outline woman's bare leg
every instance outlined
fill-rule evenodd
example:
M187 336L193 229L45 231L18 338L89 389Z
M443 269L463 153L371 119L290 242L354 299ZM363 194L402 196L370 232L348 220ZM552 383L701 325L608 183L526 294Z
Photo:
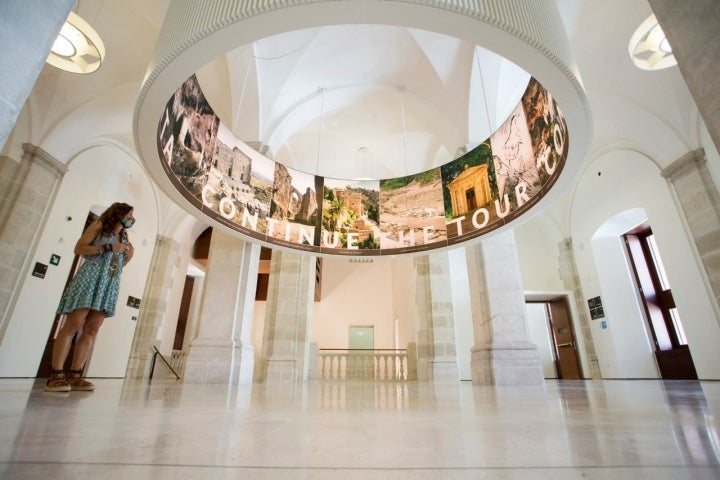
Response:
M73 337L82 326L91 310L85 308L75 310L67 315L63 326L58 333L54 341L52 355L52 370L60 371L64 369L64 364L68 355L72 342Z
M97 333L107 314L103 311L90 310L86 318L81 335L76 342L71 366L71 370L78 371L84 368L88 356L94 345Z

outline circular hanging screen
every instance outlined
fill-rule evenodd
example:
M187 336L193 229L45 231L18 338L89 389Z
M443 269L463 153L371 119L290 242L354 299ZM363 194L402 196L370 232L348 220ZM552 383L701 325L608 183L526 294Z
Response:
M206 216L252 239L272 245L324 255L394 255L452 246L478 237L501 227L524 214L550 190L563 169L568 151L568 129L562 112L550 93L532 77L519 102L505 122L484 141L461 157L430 170L402 177L373 180L361 180L328 178L295 170L264 156L235 137L214 112L194 75L184 82L167 103L157 128L157 146L165 173L180 194Z

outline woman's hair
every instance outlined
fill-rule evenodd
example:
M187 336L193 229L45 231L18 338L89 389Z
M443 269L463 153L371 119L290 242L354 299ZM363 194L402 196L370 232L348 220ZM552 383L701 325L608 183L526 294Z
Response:
M111 233L113 229L129 212L133 210L132 206L126 203L119 202L115 202L98 217L97 221L101 223L101 230L103 234L107 234Z

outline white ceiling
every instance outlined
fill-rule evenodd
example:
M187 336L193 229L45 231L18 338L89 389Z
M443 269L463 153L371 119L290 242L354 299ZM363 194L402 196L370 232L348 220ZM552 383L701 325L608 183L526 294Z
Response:
M452 160L467 143L483 141L502 123L519 101L529 76L525 71L499 56L458 39L425 31L383 25L346 25L301 30L274 36L234 49L197 72L200 84L222 121L242 140L262 143L269 146L275 160L302 171L332 178L391 178L424 171Z
M457 39L400 27L355 25L308 29L267 38L250 45L229 45L227 55L208 61L197 73L202 87L221 120L242 140L268 144L275 159L300 170L338 178L386 178L424 170L453 158L462 146L482 141L502 120L522 92L521 71L484 50ZM634 30L651 12L646 0L556 0L592 110L593 135L589 160L609 148L632 148L643 152L663 167L689 151L698 142L697 112L677 67L653 73L634 67L627 52L628 42ZM72 132L62 130L65 117L82 111L87 125L107 124L105 135L126 141L132 137L133 96L137 95L151 64L155 43L170 0L134 0L116 1L80 0L75 11L95 27L106 44L107 58L99 72L84 76L69 74L46 65L31 96L34 138L40 146L47 137L68 138Z

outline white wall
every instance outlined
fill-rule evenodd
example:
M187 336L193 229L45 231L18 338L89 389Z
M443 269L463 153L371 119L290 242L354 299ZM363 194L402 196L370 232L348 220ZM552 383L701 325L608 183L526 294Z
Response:
M514 229L517 250L520 266L523 289L535 291L556 291L565 289L559 271L559 244L565 237L551 221L551 216L548 211L543 215L539 215L527 221Z
M397 259L377 259L371 263L349 263L348 258L325 258L323 262L322 297L321 302L314 302L312 323L311 342L316 342L319 348L348 348L348 328L352 325L371 325L375 327L375 348L395 348L396 341L399 349L406 348L408 342L415 341L416 330L414 326L415 318L413 314L414 290L410 290L414 276L412 257ZM261 355L261 351L267 301L257 301L254 308L252 338L256 361ZM395 323L398 319L398 337L395 336Z
M54 318L56 309L74 257L74 245L82 232L87 214L93 205L107 206L116 201L123 201L135 206L136 223L129 232L130 240L135 247L134 259L124 269L115 316L107 319L99 332L88 371L88 376L109 377L124 377L136 323L131 317L137 317L139 311L126 305L128 296L142 298L154 246L158 222L154 189L138 162L123 149L111 144L103 144L85 150L69 163L69 170L64 177L33 257L33 262L48 263L51 254L61 255L59 266L49 265L45 279L37 279L29 274L22 282L22 287L5 336L0 347L0 376L23 377L35 377Z
M311 341L317 342L319 348L348 348L348 326L374 326L375 335L374 344L377 349L393 349L395 344L394 334L392 262L388 259L376 259L370 263L350 263L348 258L325 258L323 262L322 301L314 304Z
M632 290L614 287L618 278L627 278L627 266L622 266L614 251L594 244L591 239L606 221L629 209L640 208L645 210L656 239L682 320L698 374L701 379L720 379L720 328L701 274L702 268L695 257L693 247L672 197L668 185L653 162L637 152L628 150L615 150L599 157L586 168L577 184L573 201L570 224L577 267L585 300L599 295L610 309L606 312L607 330L601 330L599 321L591 322L592 332L602 372L627 377L643 377L649 373L646 362L636 363L636 348L648 340L638 333L635 337L621 340L610 332L617 332L618 326L637 317L635 309L627 299L635 294ZM596 263L604 265L613 259L617 260L609 270L603 270L601 279Z
M558 378L553 352L549 327L549 321L545 303L525 303L527 316L529 339L537 346L537 351L542 365L544 378Z
M602 293L601 299L606 317L591 321L591 330L598 357L602 378L659 378L649 333L635 289L621 240L618 236L592 239L592 247ZM602 328L604 320L606 328Z

